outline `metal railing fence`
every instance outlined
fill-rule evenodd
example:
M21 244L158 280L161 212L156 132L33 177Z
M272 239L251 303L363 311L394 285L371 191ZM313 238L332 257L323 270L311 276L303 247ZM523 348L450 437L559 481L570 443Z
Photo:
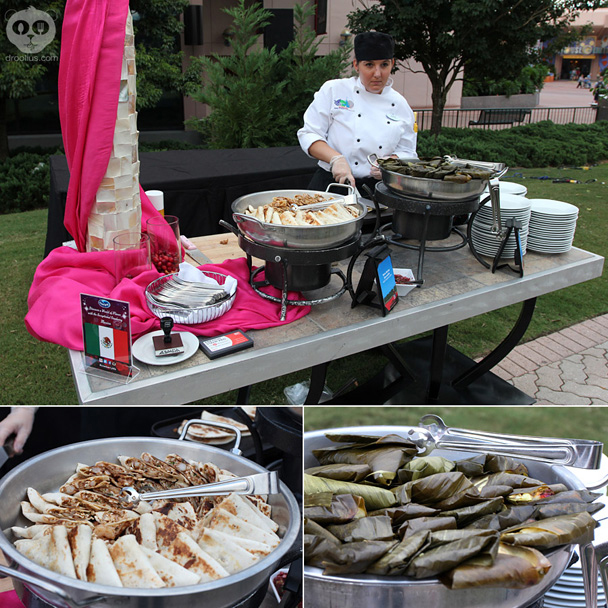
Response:
M536 108L505 108L505 110L513 111L522 110L531 112L526 117L524 122L509 124L494 124L470 125L470 121L477 121L484 109L446 109L443 114L442 127L452 128L501 129L548 120L556 124L566 124L570 123L589 124L596 122L597 106L588 107L560 107L550 108L546 107ZM418 131L430 130L432 120L432 109L423 109L421 110L414 110L417 114Z

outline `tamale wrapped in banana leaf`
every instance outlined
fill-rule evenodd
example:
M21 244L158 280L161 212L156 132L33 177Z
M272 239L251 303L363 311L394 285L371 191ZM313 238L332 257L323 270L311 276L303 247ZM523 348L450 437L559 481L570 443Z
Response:
M399 526L405 521L421 517L428 517L436 515L440 512L439 509L413 503L407 503L409 504L373 511L367 514L371 516L384 515L391 517L393 526Z
M441 516L450 516L455 518L458 524L458 527L463 527L478 518L485 515L496 513L502 509L504 504L504 501L502 497L497 497L489 500L472 505L447 511L442 511Z
M325 556L335 544L323 537L312 534L307 534L305 533L303 537L304 551L306 558L306 563L313 566L319 567L323 567L322 563Z
M600 502L596 503L574 502L569 503L553 503L537 505L536 515L537 519L545 519L552 517L577 513L584 511L593 514L601 510L605 506Z
M486 458L484 470L489 473L506 472L522 475L528 477L528 468L522 463L517 461L509 456L493 454L487 454Z
M334 443L350 443L355 445L343 446L337 446L333 449L342 449L342 447L348 449L355 446L369 446L374 444L379 445L384 444L401 445L410 448L415 447L415 444L410 440L402 436L395 434L389 434L380 437L376 436L339 434L335 433L327 433L325 436Z
M304 533L307 535L317 536L322 538L333 544L340 545L341 541L332 534L327 529L316 522L307 518L304 518Z
M325 546L327 549L320 562L325 574L353 574L365 572L367 568L398 544L397 541L365 541L343 544L339 546L331 545L325 541Z
M366 464L359 464L338 463L334 464L324 465L317 467L313 467L305 470L305 474L316 476L343 481L359 482L367 477L372 471L371 467Z
M386 516L380 516L376 517L364 517L345 524L331 525L327 526L327 530L338 539L342 542L347 543L369 540L391 540L394 536L390 517Z
M372 443L358 444L318 449L312 452L321 465L342 463L355 464L367 464L372 471L366 479L378 484L388 486L396 476L397 470L414 457L418 453L415 444L396 435L389 435L378 439Z
M396 576L403 575L411 559L417 555L426 544L430 533L429 531L421 531L405 538L396 546L369 567L366 572L370 574Z
M537 500L535 504L540 505L544 505L554 503L591 503L601 496L601 494L587 491L588 490L569 490Z
M398 472L397 476L400 483L404 483L434 474L448 472L452 471L455 467L455 463L442 457L436 457L431 456L416 458L405 464Z
M524 588L538 584L551 567L551 563L538 551L529 547L510 546L500 543L494 563L490 566L482 566L474 558L447 572L440 576L440 580L451 589L461 589L477 587Z
M304 500L304 507L328 507L331 505L334 495L332 492L318 492L320 493L305 495Z
M435 531L436 530L454 529L457 527L456 518L447 516L445 517L439 516L434 517L422 517L408 520L401 525L398 530L398 534L401 539L423 530Z
M409 482L392 489L400 504L406 504L412 502L431 506L446 499L456 493L463 491L472 486L471 481L461 472L454 472L441 473Z
M521 545L536 547L549 548L569 543L574 543L589 536L597 525L596 521L586 512L554 517L519 525L504 531L501 536L501 541L508 544Z
M544 485L517 490L511 493L506 498L506 502L514 504L534 504L541 500L548 498L569 489L563 484Z
M463 491L434 504L434 507L441 510L447 510L460 508L473 505L496 497L505 496L513 492L509 486L493 486L485 487L480 490L473 486Z
M423 549L421 553L411 560L406 571L407 575L418 579L437 575L452 569L465 561L481 554L488 556L492 558L496 555L499 539L498 533L487 535L473 534L469 536L428 549Z
M335 494L351 494L363 498L368 511L390 507L396 504L397 500L394 494L390 491L383 488L367 485L321 478L304 474L304 495L314 494L321 492L332 492Z
M333 495L329 506L304 506L304 516L309 519L315 521L320 524L342 524L347 523L359 517L365 517L366 513L364 501L360 497L349 494ZM307 495L308 499L312 495Z
M525 475L503 472L498 472L479 478L475 478L472 480L473 484L480 490L486 486L499 485L509 486L513 489L539 486L544 485L542 481L531 478Z

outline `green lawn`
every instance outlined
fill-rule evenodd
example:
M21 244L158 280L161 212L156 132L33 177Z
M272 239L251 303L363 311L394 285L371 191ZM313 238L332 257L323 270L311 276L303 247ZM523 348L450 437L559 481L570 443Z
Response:
M36 266L43 257L47 210L38 210L0 216L0 263L6 269L3 298L3 346L0 350L0 378L3 404L75 404L76 397L66 351L62 347L38 341L27 333L23 321L27 308L27 296ZM528 169L521 172L525 178L505 178L525 184L530 198L547 198L566 201L578 205L580 212L574 245L604 256L608 255L608 240L605 235L608 224L608 164L601 164L586 171L579 169ZM608 286L604 276L539 298L535 314L524 340L530 340L592 317L608 312ZM505 335L519 313L520 306L512 306L453 325L450 329L450 344L472 357L488 352ZM349 357L332 363L328 376L328 385L335 390L351 378L365 379L361 371L368 377L384 365L384 359L372 352ZM252 387L251 403L268 405L285 403L284 387L308 378L308 369ZM230 392L201 402L209 405L234 403L236 392ZM531 178L542 176L554 178L567 177L581 181L596 180L590 183L564 184Z

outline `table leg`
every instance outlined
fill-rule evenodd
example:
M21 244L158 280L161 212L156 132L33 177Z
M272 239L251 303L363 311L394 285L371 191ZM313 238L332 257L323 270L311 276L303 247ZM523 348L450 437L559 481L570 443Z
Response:
M326 380L327 370L329 366L329 362L325 362L317 365L312 368L309 391L304 404L309 405L318 404L322 395Z
M238 405L244 405L249 404L251 385L250 385L239 388L236 403Z
M446 354L448 333L449 326L443 326L433 330L433 338L431 356L431 362L428 391L427 393L429 402L436 401L439 395L439 391L441 386L443 374L443 367Z
M520 314L516 323L507 337L490 353L483 359L473 366L459 377L452 381L452 386L456 389L468 386L472 382L491 369L507 356L520 340L523 336L529 325L533 314L536 302L536 298L532 298L524 301Z

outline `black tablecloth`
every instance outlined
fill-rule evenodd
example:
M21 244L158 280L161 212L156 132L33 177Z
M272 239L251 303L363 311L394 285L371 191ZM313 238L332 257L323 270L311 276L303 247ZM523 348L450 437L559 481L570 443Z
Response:
M162 190L165 194L165 213L179 216L181 233L190 237L214 234L224 231L218 224L220 218L231 222L231 205L234 200L246 194L268 190L291 189L306 189L318 162L306 156L299 147L252 149L171 151L144 153L140 155L140 182L144 190ZM50 160L51 180L48 221L45 255L66 241L72 239L63 224L69 177L65 156L53 156Z

